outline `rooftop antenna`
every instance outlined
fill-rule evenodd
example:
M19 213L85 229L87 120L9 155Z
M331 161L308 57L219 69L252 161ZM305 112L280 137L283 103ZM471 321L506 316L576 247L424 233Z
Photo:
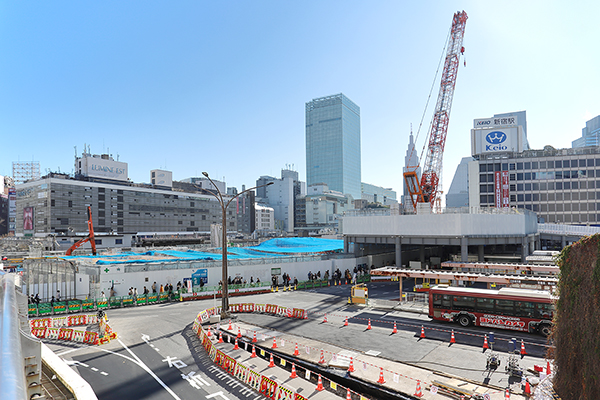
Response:
M119 161L119 153L117 153L117 161Z

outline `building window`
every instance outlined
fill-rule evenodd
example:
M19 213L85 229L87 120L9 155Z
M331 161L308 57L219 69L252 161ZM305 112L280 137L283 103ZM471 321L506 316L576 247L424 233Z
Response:
M95 244L98 245L102 245L102 239L94 239Z
M516 179L516 175L514 173L510 173L512 174L509 174L509 180L511 181L515 181Z
M510 201L514 203L516 200L516 196L514 195L510 195Z
M575 181L571 183L571 188L574 189L578 189L578 185L579 186L577 181Z
M523 202L524 200L524 195L522 194L518 194L517 197L517 201L519 202Z
M485 164L480 164L479 167L479 171L480 173L487 172L487 165Z
M510 163L509 165L509 169L511 170L515 170L515 163Z
M571 188L571 183L569 182L564 182L563 184L564 190L570 190Z
M517 163L517 170L523 170L523 163L521 162L519 163Z
M525 196L525 201L527 202L531 202L532 198L532 197L531 193L526 193Z
M556 190L561 190L563 189L563 185L562 182L556 182L556 185L555 183Z
M480 183L484 183L487 182L487 175L485 174L481 174L480 177Z
M487 185L483 184L485 185L480 185L480 193L487 193Z
M528 172L524 174L524 179L527 180L531 180L532 178L532 174L529 172Z
M190 221L190 226L195 226L195 221Z
M562 167L564 168L566 168L570 167L570 161L568 160L563 160L562 163L563 164ZM575 167L576 165L576 160L575 162Z
M530 183L525 183L524 187L525 191L531 191L532 189L532 184Z
M531 165L531 169L538 169L538 162L532 162Z
M524 174L522 173L517 173L517 181L522 181L524 177Z
M554 167L554 161L547 161L547 168L549 169L553 169Z
M123 239L115 239L115 244L123 244Z
M524 165L524 169L526 170L530 170L531 168L531 162L525 162Z
M554 167L557 168L562 168L562 161L560 160L556 160L554 163Z
M539 166L540 169L544 169L548 168L546 166L546 161L540 161Z
M518 183L517 186L517 191L523 191L524 189L524 185L522 183Z

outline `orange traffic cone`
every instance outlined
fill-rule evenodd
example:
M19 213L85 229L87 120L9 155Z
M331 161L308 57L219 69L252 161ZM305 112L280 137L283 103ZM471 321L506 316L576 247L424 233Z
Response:
M551 373L550 361L547 361L547 364L546 373L548 375L552 374Z
M210 337L212 336L211 328L209 327L208 329L207 336Z
M394 322L393 332L391 333L396 334L397 332L396 322Z
M380 373L379 378L377 382L381 384L384 384L385 382L383 374L383 368L380 368Z
M232 326L232 322L230 318L229 323L229 325L227 329L229 330L233 330Z
M527 353L525 349L523 340L521 340L521 347L520 354L522 355L526 355Z
M297 378L296 369L295 370L295 365L293 362L292 366L290 378L292 379Z
M238 350L239 348L238 344L238 340L237 338L235 339L234 350Z
M272 347L273 349L277 348L277 344L276 339L274 336L273 341Z
M371 321L369 317L368 323L367 330L371 330L372 329L371 326Z
M253 344L252 349L251 358L253 358L257 357L255 349L255 347Z
M456 343L455 339L454 330L452 330L451 338L450 340L450 344Z
M318 379L318 383L316 389L317 391L321 391L324 390L324 387L323 387L321 375L319 373Z
M425 338L425 333L423 325L422 324L420 338L423 339L421 338Z
M254 331L254 335L252 341L254 343L256 343L257 342L256 331Z
M324 323L327 323L327 317L325 313L324 318L322 322Z
M298 356L299 354L298 348L298 344L296 342L295 346L295 350L293 354L294 356Z
M270 362L268 366L270 368L275 366L272 352L270 355Z
M344 326L348 326L348 317L346 317L345 320Z
M524 393L529 396L530 394L531 396L531 388L528 380L525 380L525 386Z
M222 332L219 332L219 338L218 343L223 343L224 341L223 342Z
M324 364L325 363L324 352L322 348L321 353L321 354L319 362L320 364Z
M354 372L353 362L353 358L351 358L350 363L348 370L348 372Z
M486 336L485 334L484 338L483 349L489 349L487 334Z
M351 400L351 394L350 389L347 389L347 393L346 400Z
M505 391L505 400L510 400L510 391L508 387Z
M417 380L416 390L414 394L414 396L418 397L422 397L424 396L421 388L420 380Z
M240 328L238 326L238 331L237 338L241 338L242 337Z

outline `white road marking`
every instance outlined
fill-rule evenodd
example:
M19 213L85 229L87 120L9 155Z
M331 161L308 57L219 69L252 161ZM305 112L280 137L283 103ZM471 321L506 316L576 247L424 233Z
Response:
M95 372L99 371L98 370L97 368L93 367L90 369Z
M103 371L99 373L105 376L106 376L109 374L107 373Z
M181 400L158 376L145 364L122 342L120 338L117 338L118 341L123 347L137 362L140 367L141 367L157 381L174 399Z
M220 391L206 396L207 399L213 398L214 397L219 396L226 400L230 400L222 393L224 392Z

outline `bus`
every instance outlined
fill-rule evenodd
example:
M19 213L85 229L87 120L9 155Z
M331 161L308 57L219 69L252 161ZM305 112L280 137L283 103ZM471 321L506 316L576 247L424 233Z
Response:
M510 288L502 288L498 290L457 287L451 287L447 285L438 285L431 288L429 292L429 317L435 320L455 322L464 327L469 327L472 323L476 326L499 328L541 334L547 337L551 332L555 298L549 292L537 290Z

